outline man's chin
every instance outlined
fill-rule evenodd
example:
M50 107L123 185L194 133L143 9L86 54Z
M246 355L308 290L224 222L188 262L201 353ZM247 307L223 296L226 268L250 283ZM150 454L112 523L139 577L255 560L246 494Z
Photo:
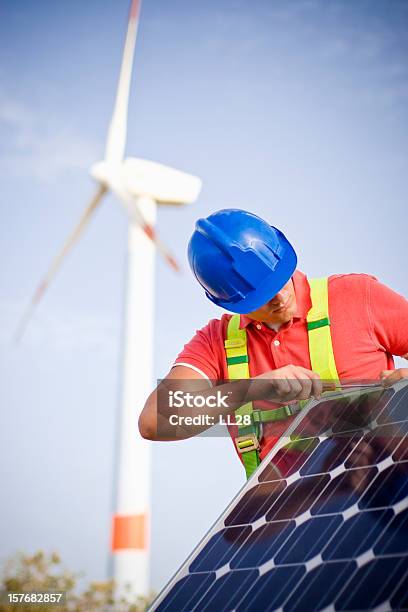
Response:
M287 311L283 311L282 313L276 313L268 319L267 323L280 325L284 324L288 322L293 318L294 314L291 309Z

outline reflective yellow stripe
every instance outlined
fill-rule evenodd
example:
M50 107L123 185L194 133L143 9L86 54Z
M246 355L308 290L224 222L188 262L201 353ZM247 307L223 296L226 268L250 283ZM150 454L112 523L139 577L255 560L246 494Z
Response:
M228 323L227 334L227 338L224 343L227 361L228 375L230 380L245 379L250 378L247 348L247 338L245 329L240 329L240 315L237 314L232 316ZM253 410L252 402L250 402L238 408L235 412L236 415L244 415L251 414ZM246 360L238 361L238 358L244 358L245 356Z
M240 315L233 315L228 323L227 333L227 337L224 343L227 361L229 380L246 379L250 378L247 347L247 337L245 329L240 329ZM242 458L247 478L249 478L256 469L260 462L258 450L259 445L258 436L259 425L252 423L248 426L238 426L238 436L235 440ZM248 402L235 410L235 416L251 415L253 412L253 407L252 402ZM239 437L251 436L246 440L239 439Z
M326 276L325 278L309 279L311 294L312 307L307 316L309 349L312 370L320 375L322 380L338 380L338 375L334 355L330 327L328 296L328 280Z
M227 338L224 343L228 367L229 380L244 379L249 378L249 368L248 361L235 362L235 359L241 357L247 357L247 351L246 330L239 327L240 323L240 315L233 315L228 322L227 334Z

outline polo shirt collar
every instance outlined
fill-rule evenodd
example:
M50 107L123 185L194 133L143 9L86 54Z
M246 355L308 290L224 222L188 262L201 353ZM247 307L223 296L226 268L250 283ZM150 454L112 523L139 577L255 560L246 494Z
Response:
M292 320L305 320L308 312L311 308L310 287L306 275L297 269L293 274L292 278L294 286L297 305L297 310ZM258 322L245 315L240 315L240 328L244 329L252 323L255 324Z

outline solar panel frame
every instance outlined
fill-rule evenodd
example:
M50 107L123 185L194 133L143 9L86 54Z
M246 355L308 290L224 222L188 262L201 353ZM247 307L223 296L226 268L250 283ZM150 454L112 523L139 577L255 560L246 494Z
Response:
M182 580L194 580L194 576L199 574L189 572L190 566L195 566L194 572L204 572L208 574L208 579L202 594L200 588L195 591L195 595L192 600L185 602L185 606L179 608L186 610L203 610L208 608L199 606L199 602L211 583L215 581L227 580L231 580L231 593L237 598L243 589L245 590L250 580L250 575L256 567L260 572L260 578L257 573L258 582L265 575L265 583L270 579L269 572L272 567L278 573L285 574L285 566L279 567L268 563L252 566L252 570L244 565L237 564L236 551L231 551L234 553L230 557L234 557L234 563L229 566L229 561L226 560L228 556L220 557L219 566L213 571L203 565L202 559L197 562L200 552L203 551L213 537L219 535L218 540L221 539L222 532L227 529L231 531L235 530L237 541L250 539L250 533L245 533L245 529L251 525L253 535L262 527L267 530L268 525L272 525L271 520L277 521L291 520L278 514L278 518L276 520L276 508L274 508L275 515L269 516L268 520L265 519L269 511L264 511L269 499L267 494L264 504L261 509L259 518L245 522L245 521L226 524L226 518L230 517L233 510L238 508L241 501L247 493L254 489L255 486L265 485L272 490L271 486L274 482L279 484L279 480L271 481L270 479L264 482L259 478L267 469L271 461L281 450L285 448L301 424L315 407L325 401L330 401L339 399L368 396L378 392L382 385L378 385L378 387L366 388L362 388L359 392L358 388L352 388L348 390L341 390L324 394L324 398L320 400L311 399L297 416L285 433L267 455L248 481L246 481L228 505L224 511L216 520L191 553L161 591L149 610L161 612L162 608L162 604L174 586ZM373 428L380 426L382 410L381 409L374 420L369 422L367 427L359 427L341 431L336 433L347 434L352 438L354 432L366 432L367 436ZM350 573L351 566L354 562L349 559L347 562L340 560L338 562L331 560L330 563L333 568L336 564L338 570L337 575L340 576ZM322 573L329 570L324 570L324 565L313 567L316 560L312 557L307 563L309 564L308 571L316 571ZM394 395L406 387L408 391L408 385L406 381L400 381L390 388ZM291 475L283 477L285 481L289 481L292 485L299 477L300 472L305 466L303 465ZM334 437L335 433L327 428L319 433L318 439L328 436ZM295 581L296 572L299 574L298 568L295 573L285 581L285 584L282 588L288 589L288 584ZM398 565L397 570L401 572L405 568L404 559ZM241 601L236 603L238 611L245 601L245 595L243 595ZM238 571L239 579L234 587L233 582L235 578L231 574L237 574ZM230 601L228 609L232 609L236 607L234 603ZM318 520L320 515L318 512L312 517L308 517ZM216 537L211 549L214 550L217 545ZM397 585L394 590L393 598L398 591L399 586ZM286 542L290 542L290 535L287 533ZM302 518L298 524L296 524L296 530L302 523ZM396 520L400 514L396 514L392 520ZM286 601L290 601L292 595L288 595ZM389 404L391 400L391 396L385 405ZM391 466L383 466L382 470L388 468ZM214 597L211 601L215 606ZM361 560L362 567L366 566ZM278 553L282 555L282 548ZM221 608L213 607L213 609L225 609ZM392 410L397 411L398 406ZM369 512L375 512L376 510L369 510ZM267 608L273 610L273 606ZM242 606L242 610L248 609ZM407 572L408 570L408 559L407 561ZM314 475L310 475L311 480ZM316 482L316 487L320 484ZM277 605L277 610L281 607ZM290 550L285 553L289 554Z

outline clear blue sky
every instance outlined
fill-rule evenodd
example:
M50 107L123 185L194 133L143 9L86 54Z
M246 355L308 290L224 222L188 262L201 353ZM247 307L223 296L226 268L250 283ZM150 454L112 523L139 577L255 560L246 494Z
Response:
M188 269L185 249L196 218L230 205L254 211L284 230L299 251L299 268L311 275L347 272L370 272L401 293L408 294L406 267L407 196L408 2L393 0L291 0L210 0L204 3L187 0L146 0L142 8L130 105L128 154L160 161L201 176L204 186L198 202L186 209L159 211L159 230L183 264L184 274L178 278L159 261L157 266L156 377L164 375L183 344L219 310L204 298ZM115 93L128 11L128 0L14 2L0 0L1 67L0 114L1 215L0 334L1 396L0 465L2 500L0 528L0 558L18 550L57 549L71 568L85 570L89 578L103 578L107 571L113 468L114 428L120 384L119 363L124 284L126 220L114 197L108 198L41 305L21 346L11 347L11 334L34 288L86 204L94 188L86 168L101 157ZM154 446L153 485L153 586L158 589L196 543L244 481L230 440L208 438Z

